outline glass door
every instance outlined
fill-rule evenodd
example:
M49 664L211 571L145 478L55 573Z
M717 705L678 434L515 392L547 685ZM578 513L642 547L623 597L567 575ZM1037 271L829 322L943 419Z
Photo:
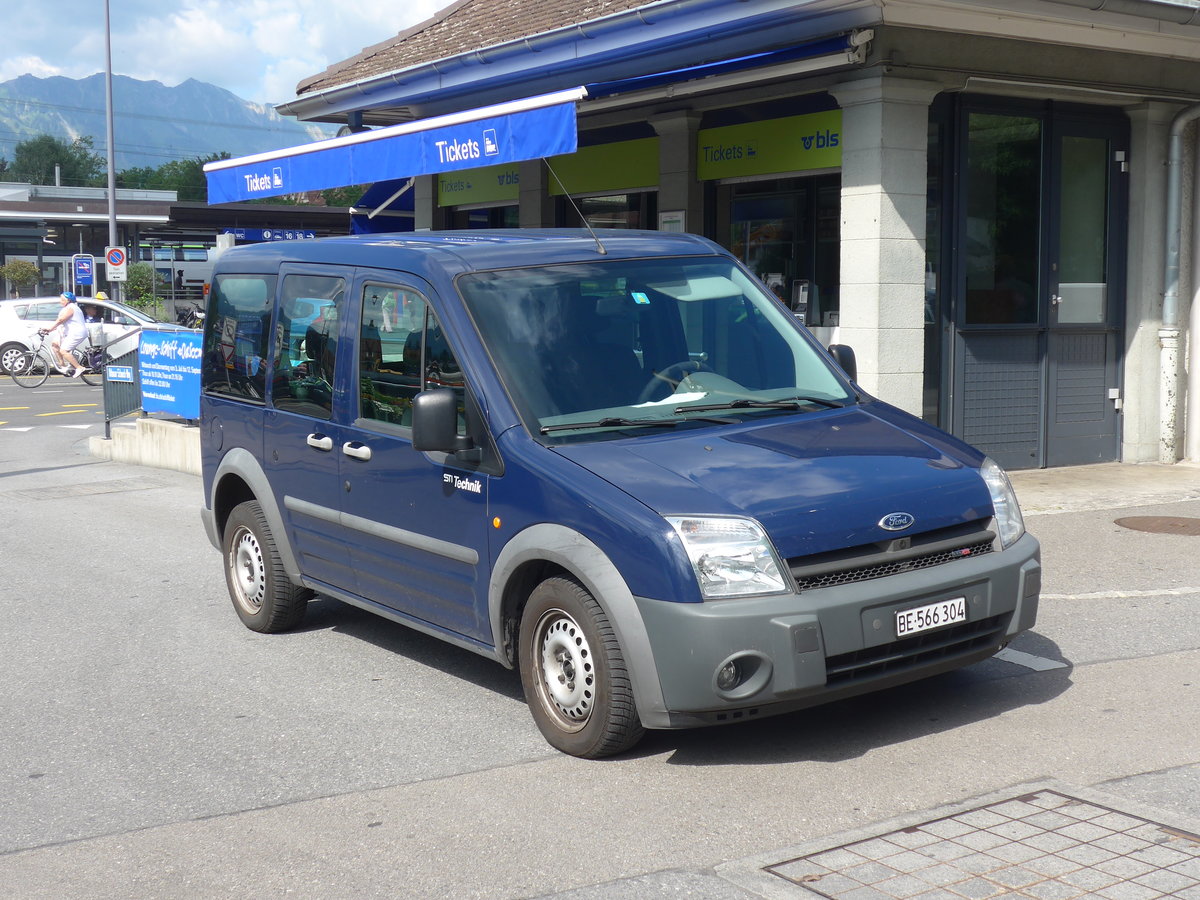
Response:
M985 109L965 111L957 234L958 285L954 298L953 431L1012 469L1116 460L1119 453L1119 347L1124 244L1124 183L1117 149L1124 146L1125 123L1114 119L1062 113L1049 106L1028 114Z

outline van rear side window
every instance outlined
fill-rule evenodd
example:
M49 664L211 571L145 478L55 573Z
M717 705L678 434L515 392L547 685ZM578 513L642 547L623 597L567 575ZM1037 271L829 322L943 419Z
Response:
M260 403L264 402L266 394L268 339L270 329L271 305L275 291L276 276L227 274L217 278L213 285L205 342L203 381L207 393Z

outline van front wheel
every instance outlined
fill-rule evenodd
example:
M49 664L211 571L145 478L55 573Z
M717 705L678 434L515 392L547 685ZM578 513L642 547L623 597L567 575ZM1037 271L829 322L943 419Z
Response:
M233 508L224 530L223 549L227 586L236 612L244 624L252 630L264 633L281 632L297 626L303 618L312 591L296 586L288 579L273 536L260 504L255 501L246 501Z
M540 584L531 594L521 618L519 644L520 668L525 697L538 728L550 744L565 753L584 758L598 758L622 752L634 746L644 733L637 715L630 680L616 636L603 610L588 591L571 578L553 577Z

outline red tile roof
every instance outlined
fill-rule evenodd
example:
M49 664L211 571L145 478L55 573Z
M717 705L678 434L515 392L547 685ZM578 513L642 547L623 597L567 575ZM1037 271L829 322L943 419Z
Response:
M297 85L297 95L313 93L441 59L590 21L638 7L653 5L644 0L478 0L456 0L433 17L322 71Z

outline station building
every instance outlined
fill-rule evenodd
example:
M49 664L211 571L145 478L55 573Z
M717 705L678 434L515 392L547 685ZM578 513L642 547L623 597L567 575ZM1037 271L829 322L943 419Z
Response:
M864 389L962 437L1010 468L1200 459L1200 350L1190 338L1197 323L1197 120L1200 116L1200 0L593 0L456 0L434 17L304 80L283 113L357 132L580 86L577 151L572 154L415 178L404 219L390 219L391 191L375 190L370 228L450 228L581 225L692 231L705 235L739 255L824 341L852 345Z

